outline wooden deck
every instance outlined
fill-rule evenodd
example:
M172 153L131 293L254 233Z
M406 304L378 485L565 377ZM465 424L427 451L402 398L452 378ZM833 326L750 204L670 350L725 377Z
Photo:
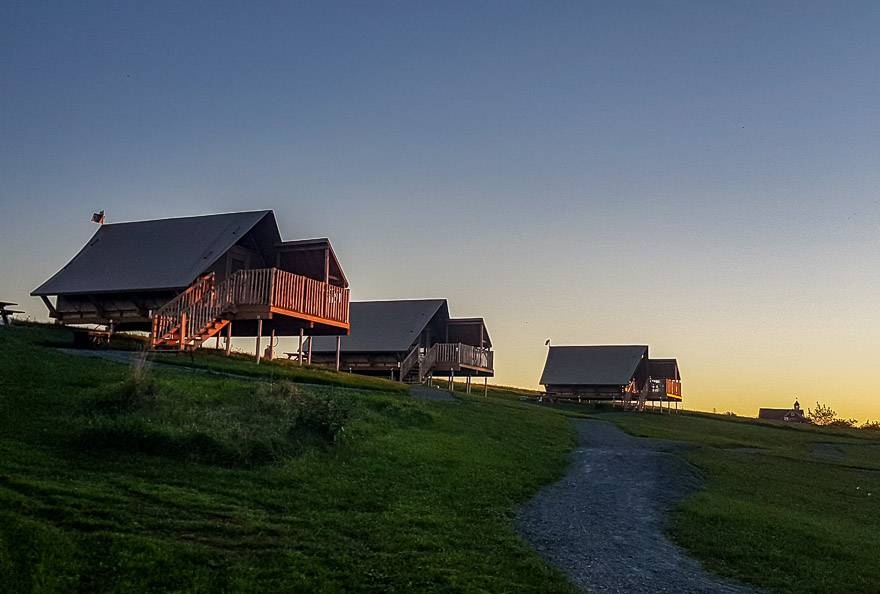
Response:
M184 292L155 312L152 322L153 346L168 342L184 345L196 341L201 342L217 333L223 326L222 321L239 320L272 319L276 314L349 331L349 289L275 268L238 270L218 284L213 274L202 277Z
M419 365L420 369L420 376L424 377L430 373L456 373L463 374L494 375L494 354L490 349L478 347L461 343L439 343L433 345L427 352Z

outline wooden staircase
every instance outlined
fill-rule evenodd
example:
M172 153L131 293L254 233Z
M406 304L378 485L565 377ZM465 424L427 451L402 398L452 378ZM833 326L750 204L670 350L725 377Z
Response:
M644 411L646 402L651 390L651 381L649 377L645 382L642 388L638 393L632 392L626 392L628 399L624 399L624 409L629 410Z
M230 313L235 305L223 296L228 294L226 287L235 280L235 274L219 285L215 285L215 278L213 273L197 280L185 291L155 312L152 319L151 349L157 351L189 351L197 349L207 340L222 331L230 322L224 315Z
M404 383L415 384L420 384L424 382L424 377L422 373L422 369L420 364L424 355L419 346L415 346L408 354L401 363L400 368L400 381Z

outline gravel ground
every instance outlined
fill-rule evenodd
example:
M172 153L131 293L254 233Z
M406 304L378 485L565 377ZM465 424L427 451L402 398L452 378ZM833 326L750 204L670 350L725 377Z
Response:
M567 476L556 484L545 488L519 513L518 524L519 532L546 560L562 569L583 592L608 593L710 593L743 594L757 591L722 580L709 573L668 539L663 532L664 513L676 502L699 487L699 480L693 469L673 452L683 446L674 443L631 437L608 422L593 420L575 421L580 446L574 451Z
M830 443L815 443L812 448L812 455L823 460L834 461L842 461L846 455L844 450L839 445Z
M430 387L418 384L411 386L410 391L411 395L415 398L423 400L436 401L455 401L454 396L447 391L434 387Z

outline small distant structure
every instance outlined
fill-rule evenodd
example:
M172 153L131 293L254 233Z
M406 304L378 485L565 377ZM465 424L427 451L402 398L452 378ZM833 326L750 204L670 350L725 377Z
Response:
M554 400L583 401L606 401L641 410L650 402L652 406L659 401L661 412L664 402L669 410L674 402L676 410L682 399L680 370L676 359L650 359L648 345L593 345L589 346L550 346L540 383L545 387L547 397Z
M811 421L806 416L800 406L799 402L796 400L792 408L788 409L760 408L758 418L764 420L798 423L810 423Z
M339 362L340 369L362 374L388 377L407 383L431 383L434 376L447 377L451 384L457 375L464 378L466 391L470 393L473 378L484 378L484 392L488 377L494 376L494 357L491 340L483 318L451 318L447 299L412 299L398 300L352 302L350 308L351 335L342 337ZM317 337L309 348L314 350L313 358L317 364L333 364L335 341L327 337Z

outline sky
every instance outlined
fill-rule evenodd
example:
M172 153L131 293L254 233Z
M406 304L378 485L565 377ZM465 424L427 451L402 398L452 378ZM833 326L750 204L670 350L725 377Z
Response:
M45 308L28 293L66 263L95 231L89 215L104 208L110 222L268 208L274 209L285 239L330 236L357 300L447 297L453 316L485 316L496 353L497 382L537 388L549 338L553 344L649 344L652 356L679 358L687 407L755 416L758 406L826 403L846 417L880 419L877 354L880 330L880 2L586 2L117 2L10 2L0 6L0 299L20 302L29 315L46 320Z

